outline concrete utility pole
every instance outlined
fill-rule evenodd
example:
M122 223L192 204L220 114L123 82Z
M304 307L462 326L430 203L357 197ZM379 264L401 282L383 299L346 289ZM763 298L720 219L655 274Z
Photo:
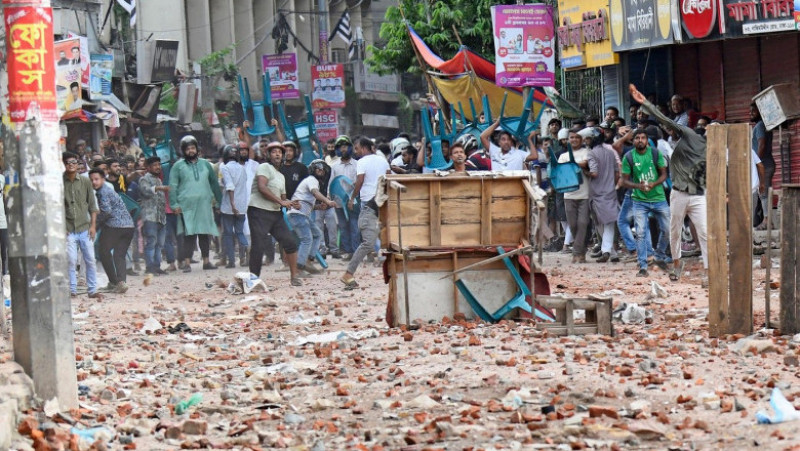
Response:
M319 52L320 64L327 64L329 60L328 29L328 24L329 20L328 15L328 9L327 0L318 0L319 24Z
M57 398L62 409L78 407L77 384L71 305L69 297L62 167L58 143L60 134L56 107L55 68L53 49L53 18L49 0L23 1L5 0L4 6L9 94L9 115L13 125L11 130L4 127L5 160L10 178L8 227L10 239L9 259L12 299L14 358L33 379L36 395L45 400Z

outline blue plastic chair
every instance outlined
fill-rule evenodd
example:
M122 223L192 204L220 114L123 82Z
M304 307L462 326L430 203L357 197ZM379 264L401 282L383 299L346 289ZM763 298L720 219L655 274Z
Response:
M426 161L425 167L431 170L445 170L452 167L452 161L445 160L442 147L442 141L447 140L452 144L455 133L455 118L453 117L453 125L451 134L446 134L441 111L439 113L439 119L440 126L438 135L434 135L429 117L427 111L423 111L421 115L423 128L427 143L430 143L432 151L430 163Z
M304 96L306 112L306 121L293 123L289 121L285 113L282 103L278 103L278 112L283 129L287 139L294 141L299 143L300 161L306 166L316 159L320 158L311 146L312 141L317 144L317 149L321 149L321 145L317 137L311 104L309 96Z
M268 107L270 112L270 117L274 117L271 95L271 90L267 75L262 75L262 80L263 100L260 102L253 102L250 95L248 80L240 75L238 77L238 83L243 113L245 119L250 122L251 127L246 129L247 133L253 136L263 136L275 133L275 129L266 118L266 111Z
M163 140L157 142L156 147L151 147L147 145L143 134L140 127L137 132L141 148L145 157L148 158L154 156L158 156L161 160L163 176L163 183L168 184L171 165L177 160L177 153L172 143L170 127L169 123L164 123L165 133Z
M527 143L528 137L532 131L539 127L540 120L545 108L540 108L536 121L532 122L529 119L533 101L533 91L532 89L525 101L522 114L518 117L504 117L504 110L507 97L507 92L504 96L500 113L500 124L502 128L510 133L521 143Z
M292 226L288 218L288 214L286 208L282 208L283 217L286 224L289 229L294 235L295 237L299 239L298 235L294 231ZM315 257L318 262L319 262L323 269L328 269L328 265L323 256L316 250Z
M329 193L332 197L339 201L343 207L343 211L346 219L349 220L349 216L352 212L346 207L352 194L354 187L354 182L344 175L337 176L331 181ZM357 195L354 199L354 210L359 201Z
M531 296L531 292L528 286L524 282L518 271L509 257L504 257L502 260L508 270L511 274L518 288L514 296L499 309L493 313L488 312L471 292L461 278L454 283L470 305L474 312L484 321L494 323L499 321L507 314L514 309L519 308L529 313L533 313L530 305L526 300L526 296ZM498 245L497 250L500 255L505 254L503 247Z

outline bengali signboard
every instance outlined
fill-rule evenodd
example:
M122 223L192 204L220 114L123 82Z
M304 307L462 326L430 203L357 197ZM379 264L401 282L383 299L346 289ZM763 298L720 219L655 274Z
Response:
M609 5L612 47L615 52L626 51L672 44L675 40L672 25L677 19L673 6L674 0L610 0Z
M607 0L559 0L559 15L561 23L557 30L561 66L565 69L585 67L598 67L615 64L619 62L617 55L612 49Z
M83 79L82 65L80 53L80 41L77 37L54 42L54 54L56 55L55 66L55 80L57 101L59 111L64 112L79 109L82 104L81 99L82 77Z
M37 117L43 121L54 122L58 121L57 102L53 53L53 24L52 9L48 7L16 7L6 6L4 10L4 20L6 39L9 104L9 114L12 122L22 122Z
M89 91L90 99L95 100L104 100L110 98L112 91L112 79L114 62L113 55L109 54L90 54L90 74Z
M262 65L263 73L268 74L273 99L278 100L300 98L298 79L296 53L287 53L283 54L262 55Z
M312 103L312 107L316 109L331 108L345 108L344 75L344 66L341 64L327 64L325 65L316 65L311 67L311 74L313 89L311 96Z
M317 137L323 145L330 139L335 139L338 135L338 116L336 110L320 110L313 113Z
M679 0L682 24L683 29L688 41L711 40L732 37L788 31L793 31L797 29L794 0Z
M543 86L555 86L555 49L553 9L551 5L537 4L530 5L496 5L491 7L496 59L496 85L506 87Z

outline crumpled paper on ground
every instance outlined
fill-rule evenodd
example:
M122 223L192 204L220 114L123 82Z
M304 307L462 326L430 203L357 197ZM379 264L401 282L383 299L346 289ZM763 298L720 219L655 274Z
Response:
M267 285L257 276L248 272L239 272L234 275L234 281L229 284L227 291L232 294L247 294L260 287L265 292L268 290Z

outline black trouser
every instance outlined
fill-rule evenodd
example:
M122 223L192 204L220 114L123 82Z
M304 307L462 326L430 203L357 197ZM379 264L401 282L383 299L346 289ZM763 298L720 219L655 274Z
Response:
M121 282L126 282L126 253L134 236L134 228L116 228L104 227L99 237L98 248L99 258L108 277L110 283L115 285Z
M2 274L4 275L9 274L8 269L8 247L9 243L8 230L6 229L0 229L0 258L2 266Z
M264 253L267 248L270 234L276 239L285 253L289 254L296 253L298 249L296 240L285 221L282 212L278 211L270 211L254 207L249 207L247 212L251 236L251 245L249 265L250 273L260 276Z
M207 234L200 234L196 235L185 235L183 238L182 260L190 259L195 251L196 245L199 241L199 246L201 251L201 255L203 259L209 258L210 240L210 236Z

